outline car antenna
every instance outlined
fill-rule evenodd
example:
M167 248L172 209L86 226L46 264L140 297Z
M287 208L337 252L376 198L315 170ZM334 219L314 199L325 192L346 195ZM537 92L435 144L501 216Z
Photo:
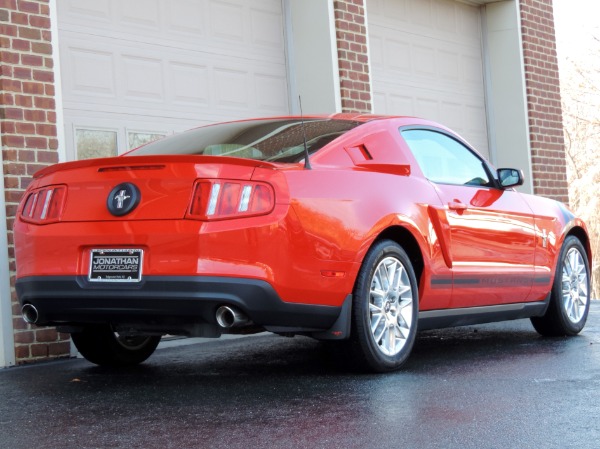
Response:
M305 160L304 169L310 170L312 168L310 164L309 157L309 153L307 145L306 136L305 122L304 121L302 108L301 95L299 95L299 102L301 121L302 126L303 140L305 156Z

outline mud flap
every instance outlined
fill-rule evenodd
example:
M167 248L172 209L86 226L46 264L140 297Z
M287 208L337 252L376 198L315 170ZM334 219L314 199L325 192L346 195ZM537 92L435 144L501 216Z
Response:
M345 340L350 337L351 325L352 300L353 300L352 294L349 294L344 301L340 314L336 321L331 328L325 331L312 333L311 337L320 340Z

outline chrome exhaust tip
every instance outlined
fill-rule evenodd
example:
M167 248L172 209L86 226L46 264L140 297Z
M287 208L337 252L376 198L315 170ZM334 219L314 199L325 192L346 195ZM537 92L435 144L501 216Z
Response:
M217 322L220 327L225 328L229 328L242 326L248 323L249 321L245 314L233 307L229 306L220 306L217 310L215 316Z
M21 310L24 321L29 324L34 324L38 322L39 316L38 309L37 311L36 307L31 304L24 304Z

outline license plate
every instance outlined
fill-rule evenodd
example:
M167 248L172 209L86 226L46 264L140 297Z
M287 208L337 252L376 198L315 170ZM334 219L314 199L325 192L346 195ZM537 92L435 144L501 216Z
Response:
M140 282L142 278L143 249L92 249L90 257L90 269L88 279L91 282Z

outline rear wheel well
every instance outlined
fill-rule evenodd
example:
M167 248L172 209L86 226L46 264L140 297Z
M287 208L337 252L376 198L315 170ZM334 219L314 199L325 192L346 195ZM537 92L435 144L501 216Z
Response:
M414 269L417 280L417 284L419 284L423 273L424 267L423 255L415 238L407 229L400 226L395 226L386 229L379 235L373 244L385 239L392 240L400 245L408 255Z

